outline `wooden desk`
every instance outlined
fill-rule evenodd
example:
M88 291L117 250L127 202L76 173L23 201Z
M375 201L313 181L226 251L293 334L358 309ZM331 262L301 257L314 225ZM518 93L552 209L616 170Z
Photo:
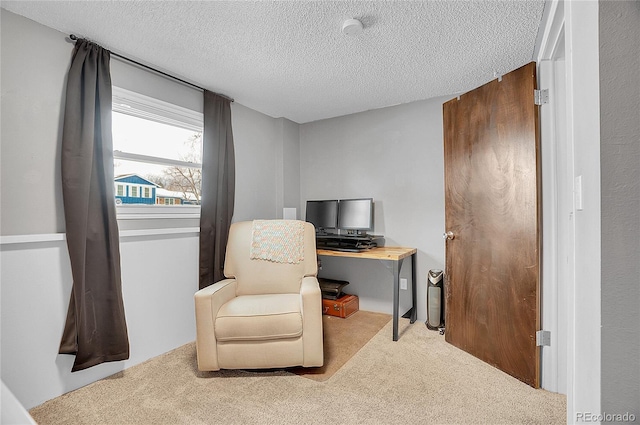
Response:
M412 308L402 316L409 318L412 325L416 320L417 311L416 298L416 259L417 249L404 247L378 247L362 252L352 252L336 251L324 249L317 249L317 256L327 256L348 258L371 259L376 259L382 261L386 266L391 268L394 281L393 288L393 342L398 340L399 293L400 287L400 272L402 265L404 259L410 256L412 260Z

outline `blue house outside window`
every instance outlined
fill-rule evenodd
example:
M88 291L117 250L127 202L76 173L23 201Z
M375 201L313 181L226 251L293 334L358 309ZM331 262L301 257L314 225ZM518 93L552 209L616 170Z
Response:
M136 174L129 174L115 177L116 193L116 204L147 204L152 205L156 203L156 189L160 186Z

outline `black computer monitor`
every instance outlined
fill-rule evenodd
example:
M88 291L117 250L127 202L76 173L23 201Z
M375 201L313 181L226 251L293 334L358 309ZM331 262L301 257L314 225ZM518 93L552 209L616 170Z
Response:
M323 233L325 229L337 229L338 204L338 200L308 200L306 204L306 221L311 223L315 226L317 233Z
M362 198L360 199L347 199L339 201L338 210L338 228L359 233L373 230L373 198Z

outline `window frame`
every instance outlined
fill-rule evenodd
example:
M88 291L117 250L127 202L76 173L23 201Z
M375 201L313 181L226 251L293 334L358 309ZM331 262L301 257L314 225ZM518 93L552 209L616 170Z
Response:
M204 132L203 113L167 102L116 86L112 86L112 112L121 113L135 117L199 132ZM116 204L117 220L173 219L200 219L200 205L126 204ZM114 150L113 154L114 160L123 160L163 165L196 168L202 168L202 164L166 158L137 154Z

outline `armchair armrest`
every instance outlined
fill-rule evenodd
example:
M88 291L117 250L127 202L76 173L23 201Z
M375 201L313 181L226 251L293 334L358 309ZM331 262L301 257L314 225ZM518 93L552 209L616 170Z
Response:
M202 371L210 371L219 370L214 323L218 312L221 306L236 296L236 289L237 283L235 279L225 279L202 289L195 293L194 298L195 303L196 325L196 338L198 369Z
M318 281L315 276L308 276L303 278L300 291L302 306L303 330L303 339L304 367L318 367L323 365L323 339L322 316L322 300L321 293Z

